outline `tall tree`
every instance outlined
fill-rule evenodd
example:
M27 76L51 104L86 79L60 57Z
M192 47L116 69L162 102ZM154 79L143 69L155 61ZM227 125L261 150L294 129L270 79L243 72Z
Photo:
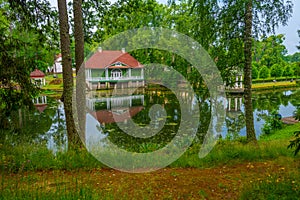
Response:
M83 23L82 4L82 0L74 0L73 2L74 24L74 28L75 48L75 52L76 74L77 74L76 81L76 103L77 113L78 119L75 119L77 120L79 125L79 129L77 129L78 133L79 134L80 134L82 139L84 139L85 133L84 135L85 129L85 95L85 80L84 61L84 34ZM79 135L76 138L76 143L80 144L80 140ZM79 69L82 67L84 69Z
M59 21L60 34L61 52L62 56L63 76L63 94L62 98L64 103L64 108L65 112L67 129L68 141L68 147L73 148L78 140L78 135L75 126L73 115L72 105L73 83L72 60L70 46L70 39L69 30L68 17L66 0L58 0L57 3L58 3Z
M82 6L82 0L74 0L73 3L74 21L74 29L75 47L75 58L76 68L76 72L77 74L80 68L80 67L84 60L84 38L83 25Z
M252 32L253 14L252 16L253 9L253 5L252 0L248 0L248 2L246 2L245 23L244 41L244 53L245 61L244 72L244 76L245 94L244 92L245 106L246 126L247 140L253 142L251 141L256 141L256 137L254 127L253 113L252 98L252 44Z
M252 73L252 40L260 35L263 35L274 32L275 28L280 24L286 25L287 21L291 15L292 9L292 5L291 1L281 0L267 0L263 1L245 0L226 0L222 2L220 18L222 22L222 38L225 38L223 45L226 50L229 47L237 40L242 42L242 45L234 48L242 48L243 52L238 57L232 57L237 60L230 63L236 62L238 64L243 63L244 73L245 101L246 124L247 136L248 141L256 141L253 119L252 96L251 90L252 84L251 71ZM235 52L241 52L240 50Z

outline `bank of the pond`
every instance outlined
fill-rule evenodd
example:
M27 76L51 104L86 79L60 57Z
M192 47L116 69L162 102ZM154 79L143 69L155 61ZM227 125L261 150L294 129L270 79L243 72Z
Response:
M300 87L300 83L295 81L279 81L277 82L271 82L253 83L252 86L252 90L255 91L267 90L282 89L293 89L297 87ZM49 95L47 94L51 93L50 95L57 93L61 94L63 91L63 85L61 80L61 83L55 84L51 84L47 83L46 85L41 88L44 94Z
M280 89L285 88L292 88L299 87L300 85L295 81L282 81L278 82L272 82L260 83L256 83L252 84L252 89L253 91L266 90Z
M294 199L300 195L299 171L296 168L300 166L291 160L281 158L275 161L259 162L253 162L231 165L225 165L213 168L200 169L194 168L166 168L150 173L136 174L126 173L110 169L76 170L72 171L58 170L53 170L33 172L26 172L15 174L1 174L2 183L0 197L2 199L110 199L186 199L254 199L253 196L259 196L259 199L283 199ZM266 186L262 187L264 183Z
M287 149L289 142L293 139L295 131L300 130L300 123L292 125L286 125L283 129L272 132L270 135L262 135L258 142L258 147L246 144L244 136L234 141L224 139L220 140L206 157L199 159L198 155L201 145L197 143L190 146L187 150L180 158L170 165L170 167L188 167L203 168L220 166L226 164L235 164L247 162L252 162L272 160L281 157L299 160L300 155L294 158L292 149ZM10 140L8 137L5 142L1 142L0 155L2 159L0 164L2 169L6 172L32 171L39 170L60 169L71 170L83 168L86 169L90 169L106 167L97 160L83 148L76 151L58 152L54 155L52 151L48 149L45 144L38 144L24 143L20 142L15 144L10 144ZM150 148L148 152L152 152Z
M13 145L3 141L0 150L1 182L2 182L0 195L1 199L110 199L120 198L125 199L241 199L293 199L300 195L300 174L299 170L300 164L300 155L294 157L291 149L286 148L293 136L294 131L300 130L300 123L293 125L286 125L283 129L274 131L269 135L260 136L258 147L245 144L245 139L241 138L234 141L220 140L213 149L205 158L199 159L198 153L201 146L196 144L189 147L185 154L168 167L154 172L143 174L133 174L116 171L101 164L83 148L76 151L62 152L55 155L41 144L25 144Z

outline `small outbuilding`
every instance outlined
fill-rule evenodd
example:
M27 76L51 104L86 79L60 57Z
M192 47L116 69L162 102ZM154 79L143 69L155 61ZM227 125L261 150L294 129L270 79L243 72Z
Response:
M41 71L39 69L35 69L34 71L30 73L30 76L31 82L40 87L40 86L44 86L46 83L45 78L45 74Z

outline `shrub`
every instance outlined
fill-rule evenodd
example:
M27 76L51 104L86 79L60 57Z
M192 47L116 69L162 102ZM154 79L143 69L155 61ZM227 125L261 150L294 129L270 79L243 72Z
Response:
M258 70L256 66L252 66L252 79L257 79L258 77Z
M282 66L278 64L274 64L271 68L271 76L274 77L281 77L283 74L283 67Z
M259 74L259 78L268 78L270 74L269 69L266 67L268 66L264 66L260 69Z
M268 116L264 125L262 129L263 133L266 134L270 134L272 130L277 130L282 128L282 126L281 115L276 112L277 111L272 111L270 116Z
M288 64L285 68L284 72L284 76L289 77L289 76L293 76L294 75L294 71L291 66L291 65Z

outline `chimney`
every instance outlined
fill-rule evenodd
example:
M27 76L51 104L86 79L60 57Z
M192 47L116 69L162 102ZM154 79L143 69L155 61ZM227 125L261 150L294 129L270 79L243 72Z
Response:
M99 47L98 50L98 52L102 53L102 47Z
M122 48L121 52L122 50L122 53L125 53L125 48Z

